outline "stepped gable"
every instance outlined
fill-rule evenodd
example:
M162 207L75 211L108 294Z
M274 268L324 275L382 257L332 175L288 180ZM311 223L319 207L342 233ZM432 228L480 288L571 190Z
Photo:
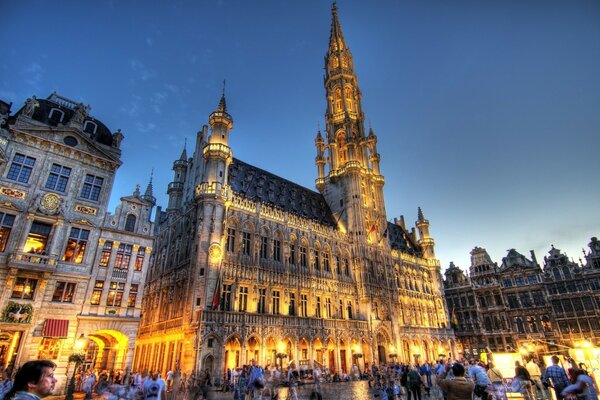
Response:
M260 202L281 208L285 211L327 226L336 227L335 219L323 196L320 194L261 169L234 158L232 163L229 167L228 182L233 191L251 200Z
M387 233L390 243L391 249L396 249L405 253L421 256L422 255L418 244L414 243L411 238L408 232L399 225L389 222L387 224Z

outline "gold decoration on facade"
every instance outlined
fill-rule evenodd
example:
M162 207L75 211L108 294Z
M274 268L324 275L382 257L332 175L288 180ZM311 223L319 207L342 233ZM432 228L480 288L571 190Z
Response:
M40 210L45 213L52 215L57 213L63 200L59 196L54 193L46 193L42 198L40 202Z
M0 187L0 194L22 200L26 198L26 192L10 188L4 187Z
M95 208L86 206L78 204L75 207L75 211L84 214L93 215L97 215L97 211L99 211Z

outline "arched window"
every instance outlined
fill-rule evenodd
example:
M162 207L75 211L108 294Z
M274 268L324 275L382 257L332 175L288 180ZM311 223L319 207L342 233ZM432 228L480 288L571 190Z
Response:
M334 112L341 112L343 107L342 104L342 95L341 90L339 87L335 89L335 94L334 98L335 98Z
M344 53L341 57L341 61L342 65L343 68L347 68L348 66L348 60L346 55Z
M126 219L124 230L130 232L134 232L136 223L136 216L132 214L129 214Z
M62 122L64 117L64 112L56 108L52 108L49 114L49 121L50 125L56 126L57 124Z
M350 86L346 86L345 89L345 97L346 107L348 111L354 111L353 98L352 88Z
M337 135L337 141L339 150L339 154L340 164L344 164L347 160L347 149L346 144L345 135L343 131L339 131Z
M97 128L97 124L96 124L93 122L89 121L85 121L83 131L92 135L94 135L96 132Z

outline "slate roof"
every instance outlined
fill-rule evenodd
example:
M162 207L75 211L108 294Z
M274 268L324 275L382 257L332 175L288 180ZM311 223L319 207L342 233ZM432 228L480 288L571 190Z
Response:
M421 256L421 252L418 244L414 243L407 231L400 226L394 223L388 222L387 225L387 235L389 239L391 248L396 249L405 253Z
M295 214L301 217L316 221L326 226L337 227L336 220L322 195L299 185L256 167L234 158L229 168L228 183L233 191L251 200L268 204L280 208L289 213Z

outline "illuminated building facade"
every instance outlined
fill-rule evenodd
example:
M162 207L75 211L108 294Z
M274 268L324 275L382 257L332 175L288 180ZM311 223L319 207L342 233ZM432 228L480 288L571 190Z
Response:
M133 346L141 311L141 294L153 241L153 224L150 219L154 203L151 184L143 196L137 188L132 196L123 197L114 214L106 211L116 171L120 164L122 132L113 133L100 121L89 115L89 107L53 93L48 99L31 98L14 115L10 115L10 104L0 102L1 126L0 143L0 284L4 289L0 297L0 360L2 367L17 366L28 360L41 358L53 360L58 366L56 372L59 390L65 383L69 356L75 353L86 353L84 367L103 369L125 370L132 362ZM75 347L76 342L85 345L85 349ZM84 341L75 341L83 335Z
M429 233L429 222L419 208L415 229L407 230L403 218L387 223L383 193L384 179L380 172L376 134L365 131L361 97L351 53L346 45L334 5L329 45L325 60L326 132L316 134L317 193L234 158L228 142L233 123L223 95L216 111L209 115L209 124L198 133L193 153L188 157L186 148L173 165L174 181L168 185L169 205L157 218L155 256L144 293L143 316L136 345L133 369L164 370L179 368L184 372L207 368L219 376L225 369L250 363L251 358L266 366L294 360L302 367L321 365L337 371L348 371L354 363L362 369L367 362L435 360L440 354L455 354L454 340L443 298L440 265L434 254L434 242Z
M588 246L590 250L584 253L585 261L581 260L579 264L569 260L567 256L553 247L545 258L543 268L539 265L533 252L531 260L511 248L500 266L493 262L484 249L477 247L471 251L471 263L468 276L452 263L445 273L445 292L448 308L456 314L457 323L454 328L459 346L466 357L477 357L483 352L520 352L526 355L557 353L566 353L583 347L582 343L591 347L600 345L600 242L593 237Z

